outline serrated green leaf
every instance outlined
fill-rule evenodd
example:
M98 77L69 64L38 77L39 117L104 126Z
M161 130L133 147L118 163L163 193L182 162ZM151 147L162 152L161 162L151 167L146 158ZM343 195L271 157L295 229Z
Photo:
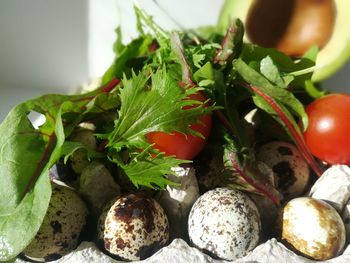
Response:
M173 174L172 168L186 162L187 161L175 159L174 157L166 157L159 154L154 157L148 156L142 153L137 156L129 163L126 165L122 165L123 170L131 181L136 187L143 186L154 188L165 189L167 185L176 185L171 181L167 178L169 174Z
M196 67L199 68L201 67L201 63L205 58L205 54L195 53L197 54L193 54L193 62Z
M108 146L116 149L120 149L125 146L133 146L141 149L147 148L149 144L146 140L145 135L151 132L160 131L170 133L174 131L178 131L185 134L200 135L190 128L190 124L197 122L199 116L206 114L213 110L213 107L204 107L203 102L195 101L186 99L191 94L198 92L200 88L189 88L185 90L181 89L176 80L172 79L167 73L167 71L163 68L152 74L149 78L142 73L138 75L134 74L132 78L123 80L124 87L120 90L121 106L119 113L119 117L115 124L115 130L110 134ZM198 107L182 110L186 106L193 105L198 103ZM152 82L148 83L149 79Z

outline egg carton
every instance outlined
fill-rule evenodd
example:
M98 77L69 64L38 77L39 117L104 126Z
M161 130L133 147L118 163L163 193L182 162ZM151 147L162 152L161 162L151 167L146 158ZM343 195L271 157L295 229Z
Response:
M288 249L274 238L258 246L246 256L234 261L216 260L197 249L188 245L183 239L175 239L167 246L160 250L152 256L142 261L135 261L133 262L152 263L166 262L169 263L191 262L196 263L225 263L229 262L240 263L254 263L280 263L284 262L293 263L307 263L316 262L297 255ZM76 250L58 260L51 262L56 263L123 263L123 261L114 260L99 250L93 242L83 242ZM346 263L350 262L350 245L344 251L342 255L332 259L324 261L317 261L317 262L338 263ZM24 263L25 261L18 259L17 258L16 263Z
M150 257L144 260L134 262L142 262L146 263L157 262L165 262L169 263L176 262L193 262L197 263L216 262L257 262L255 263L280 262L310 263L317 262L298 255L273 238L258 246L244 257L234 261L216 260L203 253L198 249L189 245L183 240L178 238L173 240L168 246L164 247ZM350 241L350 170L349 166L339 165L330 168L315 183L307 195L315 198L324 200L331 204L342 216L344 221L347 234L347 240ZM103 253L93 242L82 242L76 250L58 260L51 262L56 263L70 262L74 263L93 262L118 263L124 262L116 260ZM341 263L350 262L350 245L348 245L340 256L324 261L316 261L318 262ZM18 258L15 262L20 263L27 262ZM185 185L188 183L181 181Z

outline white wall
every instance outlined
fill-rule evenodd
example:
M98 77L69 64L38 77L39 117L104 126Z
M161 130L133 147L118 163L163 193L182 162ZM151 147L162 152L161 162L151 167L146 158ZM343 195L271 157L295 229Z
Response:
M57 92L72 93L78 85L85 83L91 79L101 75L113 61L114 57L112 49L112 45L115 40L114 28L121 23L125 43L137 35L133 7L133 1L129 0L0 0L0 122L14 105L29 98L48 92ZM178 24L184 27L194 27L205 25L215 24L222 4L224 0L139 0L138 3L150 14L154 16L154 20L166 29L180 28ZM350 92L350 64L349 64L333 78L325 82L325 86L329 89ZM161 8L155 4L156 1Z

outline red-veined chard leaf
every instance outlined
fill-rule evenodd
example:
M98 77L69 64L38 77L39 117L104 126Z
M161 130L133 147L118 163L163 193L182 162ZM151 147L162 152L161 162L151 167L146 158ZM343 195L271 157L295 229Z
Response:
M285 105L289 110L299 118L301 119L304 129L308 124L308 119L306 114L304 108L303 104L297 99L295 97L292 93L285 89L275 86L268 80L258 72L249 66L241 59L235 59L233 63L234 68L246 82L253 86L259 87L264 93L272 97L276 100L281 104Z
M85 95L68 96L64 95L45 95L17 105L8 115L0 126L0 230L0 261L10 260L20 253L32 240L40 227L50 201L51 191L49 176L49 169L60 157L65 138L65 133L61 116L66 112L78 112L83 113L86 109L86 105L100 94L111 90L108 86ZM33 110L46 116L45 124L36 129L28 118L28 114Z
M293 140L306 161L314 171L316 174L321 175L322 171L307 147L304 141L300 130L296 122L293 117L292 113L296 114L302 120L304 129L307 125L307 116L301 103L295 98L293 94L286 90L272 85L270 82L240 59L238 59L233 62L234 67L240 75L249 85L244 85L254 93L253 99L256 105L257 106L268 113L280 123L286 130Z
M234 19L228 29L221 44L221 48L217 50L216 54L213 61L216 63L218 63L223 66L229 63L236 57L240 54L243 42L244 29L242 21L239 19Z
M47 120L47 123L52 122L46 126L46 131L50 125L53 130L47 134L35 129L27 118L28 111L33 101L19 105L12 110L5 120L0 126L0 135L1 133L0 145L2 145L0 153L0 175L2 183L0 190L1 199L0 208L0 260L8 260L13 258L21 252L28 245L39 229L46 212L50 200L51 192L50 180L48 175L49 169L59 156L59 149L64 140L64 132L59 109L56 116L55 121Z
M268 179L267 175L263 175L261 171L257 167L257 163L253 162L249 155L242 152L239 145L233 140L229 138L226 138L227 143L226 144L224 150L223 160L225 169L231 176L230 182L229 186L245 191L257 193L267 197L273 202L278 205L280 203L281 197L280 193L276 190Z
M182 72L182 82L187 85L191 86L195 86L195 85L192 80L191 74L191 70L186 58L184 49L179 34L175 32L174 31L171 35L171 46L172 50L176 57L178 62L181 66Z

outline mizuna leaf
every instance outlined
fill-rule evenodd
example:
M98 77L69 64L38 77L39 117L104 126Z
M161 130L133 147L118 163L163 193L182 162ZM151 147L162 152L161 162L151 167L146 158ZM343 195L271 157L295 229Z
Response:
M148 187L153 188L165 189L167 185L177 185L167 178L169 174L173 174L172 168L186 162L187 161L176 159L172 157L166 157L160 154L152 157L146 153L148 151L144 151L144 152L135 157L126 165L121 164L121 166L128 177L135 186L135 187L144 186Z
M119 150L123 147L128 146L144 149L150 146L145 137L149 132L161 131L167 133L178 131L182 133L201 136L190 128L190 124L196 122L201 115L207 114L215 108L213 107L204 107L204 103L186 99L191 94L198 92L200 88L189 88L185 90L181 89L176 80L172 79L167 73L167 71L163 68L152 74L151 77L146 77L144 71L138 75L134 74L132 78L123 80L124 87L120 91L121 107L119 111L119 117L115 124L115 129L108 137L109 142L107 146ZM198 103L198 107L182 110L186 106L193 105Z
M8 115L0 126L0 234L0 261L7 260L14 258L25 248L34 237L40 226L45 215L50 200L51 190L49 178L49 168L60 158L62 148L65 138L65 132L63 127L62 114L68 111L75 112L84 112L86 105L100 93L104 92L103 88L86 95L73 96L55 95L46 95L17 105ZM28 119L28 115L32 110L44 114L46 118L44 125L36 129Z

